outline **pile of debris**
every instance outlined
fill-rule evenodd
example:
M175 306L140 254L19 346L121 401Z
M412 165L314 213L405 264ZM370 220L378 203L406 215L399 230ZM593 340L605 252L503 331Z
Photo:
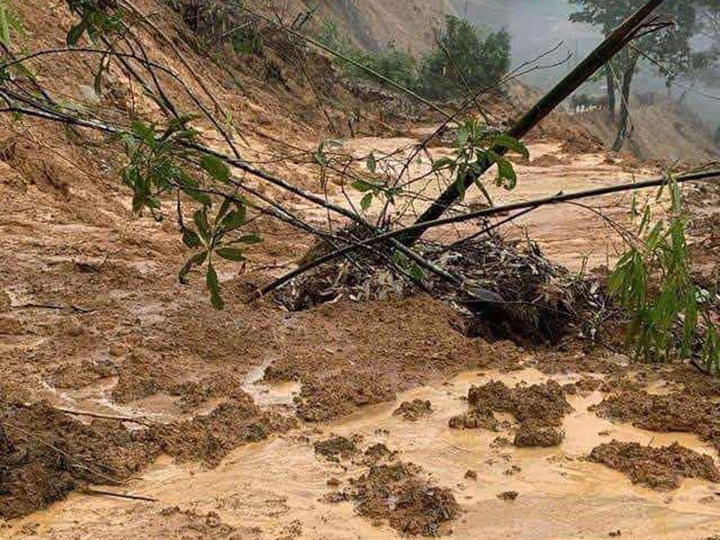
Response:
M289 311L298 311L345 299L356 301L380 300L390 297L406 297L422 290L444 300L470 316L464 333L473 336L511 338L519 341L554 342L575 331L592 340L595 334L595 324L607 310L608 301L599 280L577 275L545 258L536 244L523 242L508 242L495 235L454 245L450 247L424 243L422 257L463 282L462 288L429 271L424 271L419 281L408 278L408 274L419 276L417 268L400 258L390 247L382 246L373 252L354 255L352 259L340 259L298 277L276 293L276 300ZM310 257L326 254L315 249Z

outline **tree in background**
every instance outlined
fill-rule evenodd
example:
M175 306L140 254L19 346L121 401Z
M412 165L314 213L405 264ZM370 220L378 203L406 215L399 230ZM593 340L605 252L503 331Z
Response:
M695 5L690 2L675 1L667 3L659 12L660 15L673 21L674 25L662 31L649 33L634 41L621 52L607 68L609 98L615 87L620 87L620 113L618 119L618 133L612 150L619 151L630 133L629 105L633 80L641 64L646 62L671 84L674 79L703 60L692 50L691 41L698 29ZM579 10L569 16L571 21L589 24L601 27L606 36L632 13L644 4L646 0L570 0Z
M510 34L505 30L490 33L484 38L475 26L467 21L448 14L445 29L437 40L436 46L421 62L419 77L423 92L426 96L434 98L446 98L471 89L475 90L496 84L508 71L510 64Z

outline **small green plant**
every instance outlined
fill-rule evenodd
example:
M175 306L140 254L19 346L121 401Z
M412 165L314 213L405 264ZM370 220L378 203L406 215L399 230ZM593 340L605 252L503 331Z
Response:
M0 42L7 47L12 46L13 34L25 34L24 28L15 8L9 0L0 0Z
M649 206L645 210L639 229L640 235L648 235L640 245L633 246L621 257L609 279L610 294L629 312L631 320L627 330L627 343L633 348L635 356L650 362L667 362L677 359L687 359L699 354L709 371L720 372L720 342L717 331L709 314L701 308L706 293L695 285L690 274L690 256L685 232L686 218L682 212L682 198L677 183L670 178L669 184L671 204L668 222L661 220L650 229L651 217ZM658 280L652 279L656 273L660 275Z
M194 228L184 223L178 197L178 216L184 244L190 249L199 251L189 259L180 272L179 279L185 285L191 271L207 263L206 286L210 294L212 304L217 310L224 307L217 275L213 262L215 256L234 262L246 261L242 246L260 243L261 238L253 234L235 236L246 222L248 201L236 196L227 196L214 185L227 186L231 180L229 168L219 159L211 155L201 153L189 147L198 133L187 125L193 117L184 117L172 121L164 131L158 131L155 126L136 120L130 131L122 135L129 161L122 172L123 183L133 190L133 209L137 214L148 208L154 215L161 209L161 197L175 191L180 191L202 206L193 213ZM210 219L213 203L212 195L222 198L222 203L214 218Z
M466 187L465 181L469 174L477 178L476 183L479 189L489 198L485 187L480 180L482 172L487 165L497 164L496 185L501 186L508 190L513 190L517 184L517 175L512 164L499 150L513 151L529 159L529 151L523 143L505 134L488 132L482 124L473 118L463 124L458 131L453 157L445 157L434 161L433 166L434 171L447 170L452 174L461 199L464 199Z
M76 46L85 33L91 42L95 42L100 36L104 36L118 32L122 27L122 22L125 12L120 8L115 0L66 0L70 11L80 17L80 21L70 28L66 38L68 46Z

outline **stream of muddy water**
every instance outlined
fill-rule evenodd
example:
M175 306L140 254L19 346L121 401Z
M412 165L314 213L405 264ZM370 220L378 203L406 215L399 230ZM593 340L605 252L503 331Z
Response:
M128 492L158 499L156 503L140 502L74 493L66 500L14 523L0 532L0 538L96 539L183 539L182 531L168 529L156 516L174 506L202 515L212 512L221 522L245 533L233 538L372 539L399 538L398 533L384 524L374 523L356 514L352 502L326 503L329 478L337 479L343 486L362 466L328 462L315 455L312 443L335 434L354 438L370 445L378 442L399 453L399 459L421 466L437 485L451 488L463 511L452 525L453 538L495 540L513 538L529 540L600 539L621 533L623 538L662 540L703 540L720 530L720 498L715 484L686 478L678 490L664 493L633 485L624 475L584 459L596 445L615 439L656 446L677 442L696 451L716 456L716 452L693 435L652 433L599 418L588 408L602 400L598 392L567 397L574 410L563 422L567 437L559 447L548 449L523 449L496 444L497 437L509 434L478 430L454 431L447 426L450 418L467 410L466 396L470 387L494 380L508 384L546 382L548 377L531 368L515 372L467 372L447 382L417 388L398 396L398 402L369 407L340 421L302 426L299 431L236 449L215 469L176 464L164 457L126 487ZM252 380L248 387L266 407L288 407L296 388L289 385L271 388ZM412 423L393 413L400 401L423 399L432 402L433 414ZM511 490L519 494L515 501L500 500L498 494ZM576 381L576 376L553 377L562 384ZM467 470L477 471L477 479L466 479Z

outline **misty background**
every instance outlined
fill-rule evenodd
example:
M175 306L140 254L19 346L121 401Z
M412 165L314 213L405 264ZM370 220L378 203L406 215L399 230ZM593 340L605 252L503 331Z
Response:
M523 77L523 81L544 90L548 89L572 68L602 40L602 34L591 26L569 22L569 14L577 10L566 0L450 0L458 15L465 17L476 26L495 29L505 28L512 34L512 50L514 67L562 43L559 49L551 56L543 59L542 65L556 64L571 54L569 62L560 66L534 71ZM686 81L681 81L674 86L673 93L676 98L685 92L684 103L692 110L713 130L720 125L720 80L715 88ZM653 91L666 95L665 80L656 76L647 65L642 65L642 70L636 81L634 92ZM598 82L597 88L587 87L588 93L603 95L604 82Z

